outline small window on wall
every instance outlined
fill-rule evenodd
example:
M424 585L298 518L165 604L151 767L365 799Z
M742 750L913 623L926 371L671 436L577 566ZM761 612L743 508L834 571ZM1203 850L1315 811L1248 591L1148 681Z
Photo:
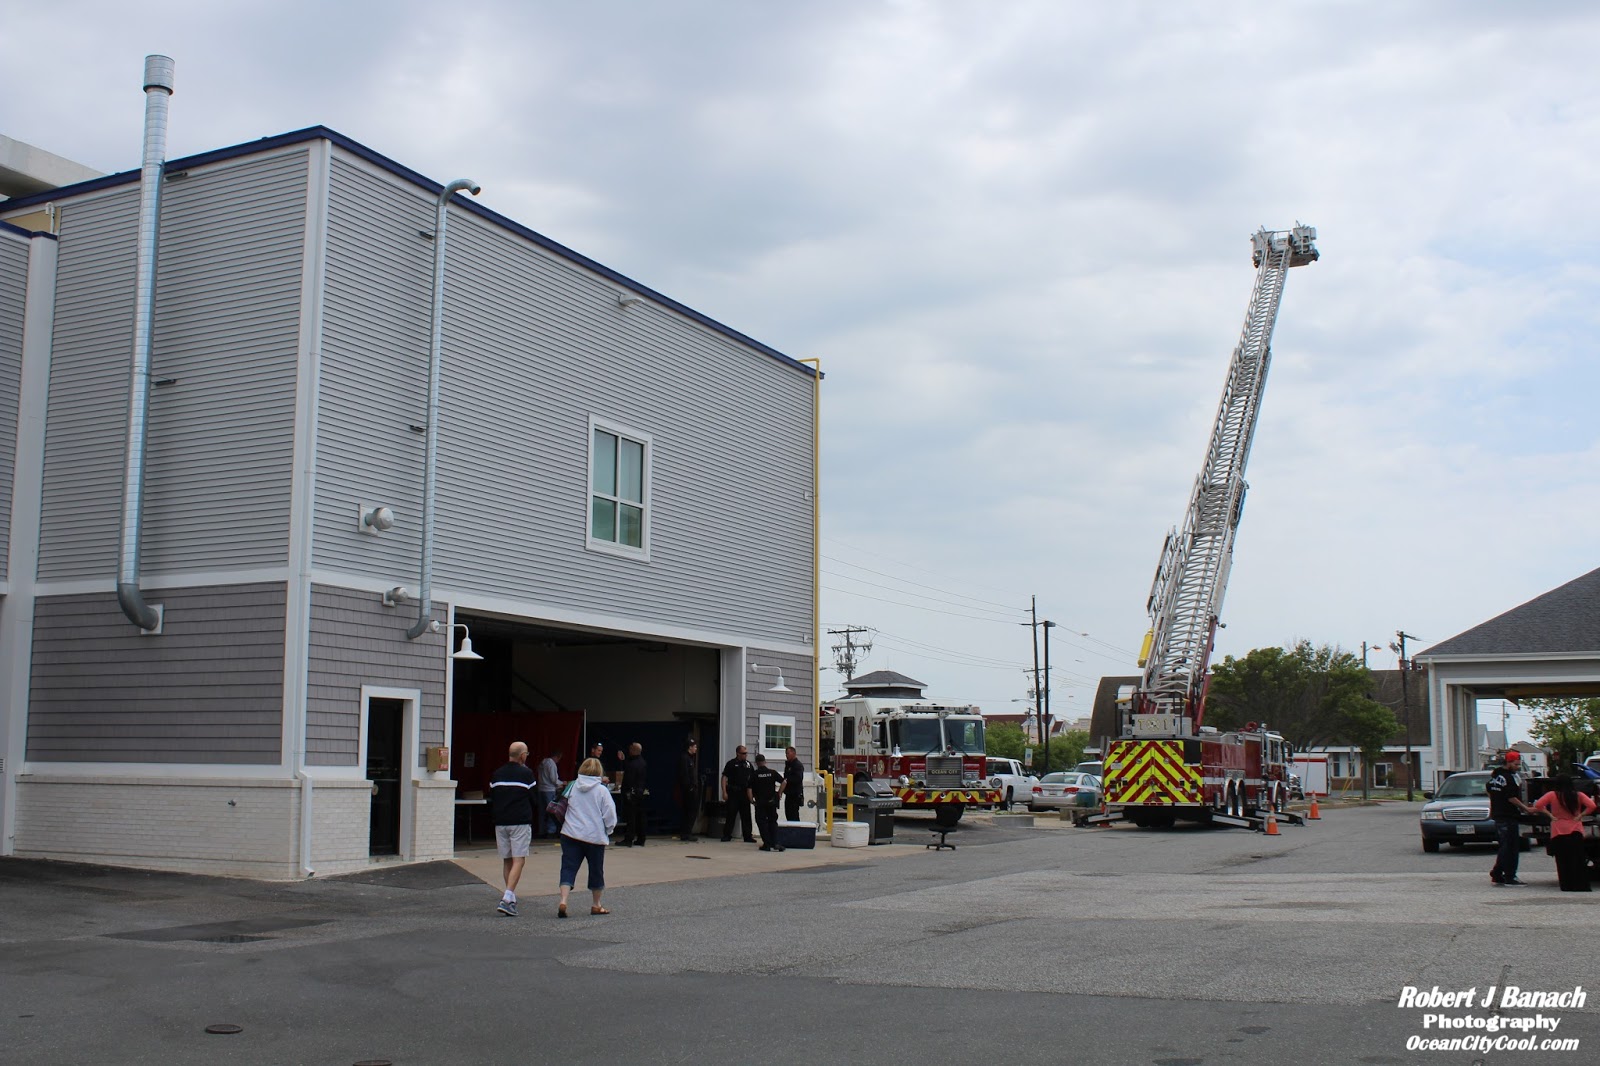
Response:
M775 760L782 761L785 757L787 747L794 745L795 722L794 716L763 714L760 717L760 750L767 758L769 763Z
M588 514L588 546L593 549L648 559L650 539L649 491L651 476L651 440L647 436L592 418L590 422L590 484Z

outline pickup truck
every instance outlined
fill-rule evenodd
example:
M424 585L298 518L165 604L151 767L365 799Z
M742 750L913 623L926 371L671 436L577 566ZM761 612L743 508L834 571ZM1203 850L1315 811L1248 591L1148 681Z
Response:
M1027 773L1018 760L988 756L986 763L988 787L1002 791L1002 799L998 809L1007 810L1014 802L1028 803L1034 786L1038 784L1037 776Z

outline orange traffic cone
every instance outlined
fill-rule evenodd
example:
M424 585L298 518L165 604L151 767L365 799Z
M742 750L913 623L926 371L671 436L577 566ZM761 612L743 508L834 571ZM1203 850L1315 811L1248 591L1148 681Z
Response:
M1307 816L1309 820L1320 820L1319 806L1315 794L1313 794L1309 811Z
M1265 835L1281 835L1276 822L1275 813L1269 809L1267 815L1265 826Z

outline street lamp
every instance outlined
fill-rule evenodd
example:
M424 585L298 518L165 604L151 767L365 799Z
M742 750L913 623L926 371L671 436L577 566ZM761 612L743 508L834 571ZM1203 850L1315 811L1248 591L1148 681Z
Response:
M1405 736L1405 762L1407 778L1407 802L1414 801L1414 775L1412 763L1413 756L1409 704L1409 672L1412 667L1406 657L1405 641L1420 639L1401 630L1396 632L1398 641L1389 646L1399 657L1400 678L1402 690L1402 708Z

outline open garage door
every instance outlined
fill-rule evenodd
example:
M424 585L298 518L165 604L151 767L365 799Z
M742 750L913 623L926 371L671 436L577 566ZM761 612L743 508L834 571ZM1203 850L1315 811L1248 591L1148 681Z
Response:
M451 708L454 773L460 798L472 798L505 760L509 743L520 739L530 744L530 766L559 749L562 779L571 780L589 745L599 740L605 746L604 769L613 778L628 744L640 743L648 768L648 830L652 835L677 831L677 772L680 757L691 737L700 743L702 809L718 762L717 746L722 706L723 649L457 612L456 621L467 624L480 661L454 661Z

